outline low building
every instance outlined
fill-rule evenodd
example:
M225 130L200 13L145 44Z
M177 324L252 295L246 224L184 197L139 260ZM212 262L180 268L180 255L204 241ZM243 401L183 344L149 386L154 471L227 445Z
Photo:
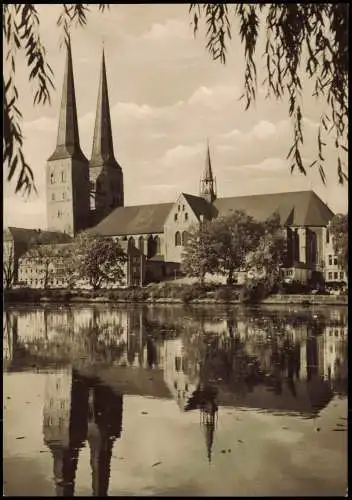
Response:
M324 270L324 277L327 284L335 283L346 284L348 283L348 279L347 274L339 264L338 262L338 258L334 251L333 238L331 234L328 225L324 232L325 240Z
M18 281L21 285L33 288L66 288L70 286L71 276L69 269L68 262L71 253L75 251L71 242L67 244L62 244L40 245L32 248L19 258L18 263ZM122 283L111 283L106 287L111 288L119 286L141 286L145 282L146 264L145 256L134 246L132 241L120 241L120 245L124 252L128 256L123 268L124 275ZM74 285L79 288L90 288L84 279Z
M41 242L65 243L70 241L73 239L67 234L55 231L46 231L38 229L29 229L13 227L7 227L3 232L3 268L11 266L13 270L13 277L12 284L16 283L20 280L19 275L19 260L33 245L43 243Z

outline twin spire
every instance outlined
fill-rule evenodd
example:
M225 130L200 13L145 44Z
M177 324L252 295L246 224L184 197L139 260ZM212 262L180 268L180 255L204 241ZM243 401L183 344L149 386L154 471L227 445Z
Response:
M73 158L87 161L80 147L75 90L71 46L70 37L66 43L67 51L62 94L56 149L49 160L68 158ZM100 81L98 95L94 133L91 163L99 165L109 163L109 165L117 165L114 155L107 82L104 50L103 49Z

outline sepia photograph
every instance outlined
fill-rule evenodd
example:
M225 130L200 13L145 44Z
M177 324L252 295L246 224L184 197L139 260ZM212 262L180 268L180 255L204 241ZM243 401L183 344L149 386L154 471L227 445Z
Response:
M3 4L3 496L57 497L102 496L348 497L348 79L349 3Z

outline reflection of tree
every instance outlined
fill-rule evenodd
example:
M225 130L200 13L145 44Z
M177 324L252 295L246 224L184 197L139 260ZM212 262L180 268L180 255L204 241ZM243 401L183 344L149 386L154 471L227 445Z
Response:
M318 325L315 317L308 324L308 341L300 334L296 336L296 329L299 322L293 318L286 322L284 315L276 317L262 314L262 316L253 316L242 321L241 328L235 317L228 317L226 321L228 331L223 333L211 332L208 327L206 332L198 331L196 336L189 331L183 336L186 356L192 366L196 366L200 379L206 371L206 379L218 387L226 386L226 390L244 396L252 391L258 385L264 386L279 396L283 394L285 385L293 398L297 398L297 383L300 379L301 363L301 346L306 343L306 352L308 383L318 372L319 360L316 331L320 331L321 321Z
M77 367L100 364L103 365L109 365L115 361L120 359L125 349L125 342L123 339L123 327L118 324L112 324L108 322L98 322L99 316L95 310L93 316L87 324L74 329L72 319L69 313L68 317L62 317L62 323L58 324L51 328L52 332L48 339L48 312L44 310L44 338L38 338L26 339L26 346L22 346L21 353L22 353L21 362L24 365L30 365L35 364L39 366L46 364L66 365L72 363Z

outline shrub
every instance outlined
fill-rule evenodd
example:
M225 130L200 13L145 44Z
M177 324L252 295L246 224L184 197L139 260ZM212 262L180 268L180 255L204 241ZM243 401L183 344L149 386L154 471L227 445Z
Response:
M236 297L237 294L232 293L235 291L229 286L223 286L225 287L218 288L215 293L215 297L217 300L228 301L233 300L234 296Z
M265 282L261 281L255 282L252 281L245 283L240 294L240 301L244 303L255 303L260 301L267 297L268 293L268 289Z
M206 295L206 287L199 284L200 283L196 283L194 284L182 287L178 296L181 298L184 303L187 303L195 299L204 298Z

